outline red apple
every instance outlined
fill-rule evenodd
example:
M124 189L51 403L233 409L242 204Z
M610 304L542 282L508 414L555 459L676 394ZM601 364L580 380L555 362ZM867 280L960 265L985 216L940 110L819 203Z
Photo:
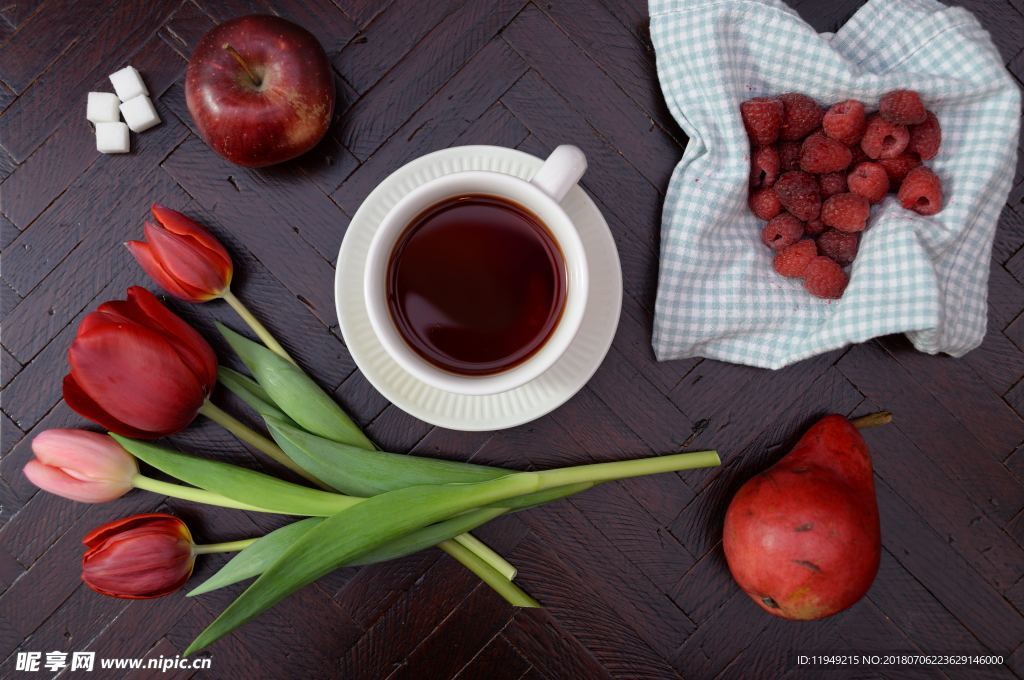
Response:
M313 35L296 24L272 15L251 15L230 20L214 28L201 39L188 63L185 88L188 109L202 137L217 153L235 164L250 167L267 166L292 159L313 148L325 134L332 119L335 96L331 68L324 50Z

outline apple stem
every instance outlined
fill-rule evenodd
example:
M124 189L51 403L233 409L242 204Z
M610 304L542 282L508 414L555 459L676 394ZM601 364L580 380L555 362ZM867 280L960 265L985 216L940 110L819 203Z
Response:
M875 427L887 424L893 420L891 412L886 411L882 411L855 418L851 422L857 429L863 429Z
M225 43L222 48L229 52L236 61L245 71L255 86L260 86L262 81L253 72L247 63L237 50L227 43Z

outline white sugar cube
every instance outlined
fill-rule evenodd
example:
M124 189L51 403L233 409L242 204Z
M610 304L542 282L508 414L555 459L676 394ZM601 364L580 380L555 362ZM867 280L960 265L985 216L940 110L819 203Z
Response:
M96 134L97 150L102 153L106 154L127 153L130 149L129 129L125 123L119 122L102 122L96 124Z
M123 103L140 95L149 95L148 91L138 71L130 65L110 75L109 79L112 84L117 95Z
M120 120L119 106L120 102L118 97L114 94L105 92L89 92L87 103L87 119L91 122L95 123L108 122L116 122Z
M120 104L120 110L125 122L131 130L138 133L157 125L161 121L149 97L145 95L140 95Z

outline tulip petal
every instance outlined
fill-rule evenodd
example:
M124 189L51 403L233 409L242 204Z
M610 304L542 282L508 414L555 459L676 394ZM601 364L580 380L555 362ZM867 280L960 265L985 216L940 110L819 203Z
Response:
M164 435L160 432L150 432L130 426L113 417L101 408L92 398L87 395L77 383L72 374L67 374L63 381L63 398L69 407L80 415L100 425L105 429L127 437L138 439L155 439Z
M47 466L60 468L71 477L84 481L119 484L127 491L131 486L131 479L139 472L136 460L108 435L77 429L48 429L32 438L31 447L36 459Z
M157 220L164 228L172 233L193 238L214 257L220 260L222 269L228 272L229 281L232 267L232 262L229 254L222 244L207 230L198 223L179 212L155 203L151 206L151 212Z
M176 517L160 513L151 513L127 518L104 525L87 535L83 541L87 547L82 563L82 579L92 589L104 595L129 599L146 599L162 596L180 588L188 580L194 565L191 536L185 524Z
M34 459L27 462L23 469L23 473L34 485L47 492L72 500L85 503L102 503L111 501L119 498L130 489L116 486L105 483L97 483L75 479L60 468L48 466Z
M225 268L223 260L213 255L196 240L187 236L175 234L147 221L144 226L144 232L154 254L168 273L184 286L187 286L210 298L219 296L230 282L231 267Z
M187 323L168 309L150 292L144 288L133 286L128 289L127 294L128 302L133 303L148 321L146 325L163 331L166 339L170 342L204 387L207 394L211 393L217 378L217 360L213 350L203 337Z
M68 354L74 381L101 409L118 421L147 432L169 434L185 428L195 417L206 396L205 386L200 384L192 369L160 332L135 324L107 324L97 325L86 334L79 333L73 342Z
M90 549L97 547L99 544L123 531L150 524L167 522L169 526L172 526L191 542L191 535L183 521L176 516L166 513L142 513L106 523L88 533L83 539L83 543Z
M172 275L167 272L156 258L149 243L142 241L128 241L124 243L145 273L155 282L168 293L180 299L191 302L205 302L214 296L205 295L195 290L187 289L176 280Z

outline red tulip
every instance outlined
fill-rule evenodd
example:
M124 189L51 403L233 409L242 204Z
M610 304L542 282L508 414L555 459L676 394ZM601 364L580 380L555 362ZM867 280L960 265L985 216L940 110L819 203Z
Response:
M169 514L154 513L137 515L108 523L89 533L83 540L87 548L82 561L82 580L93 590L101 594L126 599L146 599L160 597L179 589L191 575L195 559L192 538L187 526L179 519Z
M159 224L147 221L144 226L145 241L129 241L125 243L143 269L153 280L171 295L190 302L203 302L220 297L229 287L232 275L232 262L225 248L203 227L183 214L154 203L151 209Z
M138 473L137 461L107 435L83 430L63 429L51 429L38 434L32 441L32 449L36 457L25 465L23 472L33 484L46 491L76 501L90 503L101 503L117 499L133 488L133 479Z
M217 361L212 349L201 336L184 321L162 305L152 293L140 287L128 288L126 301L107 301L84 318L68 353L70 372L64 379L63 394L65 402L79 414L116 433L133 438L152 439L184 429L195 417L216 382Z

